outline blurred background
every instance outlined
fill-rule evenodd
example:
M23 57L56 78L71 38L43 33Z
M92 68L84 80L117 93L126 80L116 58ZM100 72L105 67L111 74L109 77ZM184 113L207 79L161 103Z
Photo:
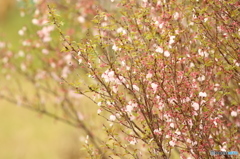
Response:
M53 119L28 110L22 107L7 102L0 99L0 158L3 159L70 159L79 158L79 153L80 149L79 142L79 133L77 129L70 126L62 123ZM0 41L10 41L16 48L19 44L19 37L18 32L24 24L31 22L30 17L26 16L24 18L20 18L19 9L15 1L16 0L0 0ZM5 85L5 77L0 73L0 85L3 86ZM2 53L0 48L1 55Z

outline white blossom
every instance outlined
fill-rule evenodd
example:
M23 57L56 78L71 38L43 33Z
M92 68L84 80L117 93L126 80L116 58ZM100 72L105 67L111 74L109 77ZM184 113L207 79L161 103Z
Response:
M121 61L122 66L125 66L126 65L125 61Z
M182 98L182 103L185 103L190 101L192 100L188 97L187 97L183 99Z
M49 52L47 49L42 49L42 53L46 55L50 53Z
M198 77L198 81L199 81L201 82L205 80L205 76L203 75Z
M199 92L199 97L207 97L207 93L203 92Z
M25 55L25 54L21 49L18 53L19 57L24 57Z
M169 57L170 56L170 52L168 51L164 51L164 55L165 57Z
M86 144L88 144L88 142L89 136L87 134L85 141Z
M175 132L177 135L181 135L181 132L177 129Z
M153 76L152 73L148 73L146 76L147 79L152 77Z
M82 63L82 59L79 59L78 62L80 65Z
M178 20L179 18L179 13L177 12L175 12L173 16L174 18L174 20Z
M163 48L161 47L157 47L157 49L155 51L159 53L163 53Z
M130 142L131 145L135 145L137 142L137 141L134 137Z
M97 110L97 114L99 114L103 111L100 109L99 109Z
M174 38L175 40L175 36L170 36L169 45L173 44L175 42Z
M110 115L110 119L109 117L110 121L115 121L116 120L116 116L114 115Z
M39 25L40 24L38 19L32 19L32 23L35 25Z
M236 111L232 111L231 114L232 117L236 117L237 116L237 112Z
M114 93L117 93L118 89L118 87L114 85L112 90L113 90Z
M170 126L172 128L174 128L175 124L174 126L174 123L171 123Z
M112 48L114 51L118 51L119 50L120 52L121 48L117 47L115 43L112 47Z
M133 109L133 106L131 105L127 105L126 108L126 112L127 112L131 113Z
M169 143L170 146L174 147L175 146L175 142L171 140Z
M138 86L134 85L133 84L133 89L136 89L134 90L139 91L140 90Z
M158 85L154 83L152 83L151 86L154 92L158 91L157 90Z
M207 52L202 50L203 49L198 49L198 54L205 57L208 57L209 55Z
M194 63L191 62L190 65L190 67L194 67L195 66Z
M114 82L115 80L114 75L115 75L114 71L112 71L106 70L102 75L101 77L106 81L104 82Z
M160 129L156 129L154 130L154 134L159 135L161 134L161 129L159 128Z
M77 19L79 23L84 23L85 22L85 18L83 16L79 16Z
M127 32L127 31L121 27L117 29L117 33L122 33L124 36Z
M197 110L195 111L199 110L199 104L195 102L193 102L191 106L195 109L193 110Z

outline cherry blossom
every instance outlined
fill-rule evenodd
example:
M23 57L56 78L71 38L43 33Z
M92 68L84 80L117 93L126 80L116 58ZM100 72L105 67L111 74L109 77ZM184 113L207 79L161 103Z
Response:
M199 92L199 97L207 97L207 93L205 92Z
M109 120L111 121L115 121L116 120L116 116L114 115L110 115Z
M231 114L232 117L237 117L237 112L236 111L232 111Z

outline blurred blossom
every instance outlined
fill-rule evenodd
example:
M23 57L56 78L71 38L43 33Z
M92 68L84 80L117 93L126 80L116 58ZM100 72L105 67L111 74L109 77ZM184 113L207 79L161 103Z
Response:
M119 50L120 52L121 48L117 47L115 43L112 47L112 48L114 51L118 51Z
M175 42L174 38L175 40L175 36L170 36L169 45L173 44Z
M151 78L153 75L150 73L149 72L146 76L146 78Z
M110 119L109 117L110 121L115 121L116 120L116 116L114 115L110 115Z
M158 91L157 90L158 85L154 83L152 83L151 86L154 92Z
M84 23L85 22L85 18L82 16L80 16L77 18L79 23Z
M22 71L26 71L26 65L22 63L21 65L21 69Z
M170 141L169 144L170 146L174 147L175 146L175 142L174 141Z
M178 20L179 18L179 13L177 12L175 12L173 16L175 20Z
M130 142L131 145L136 145L137 141L135 138L132 138Z
M117 29L117 33L122 33L124 36L127 32L127 31L121 27Z
M118 87L114 85L113 88L113 92L116 93L117 93L118 89Z
M170 52L168 51L164 51L164 55L165 57L169 57L170 56Z
M174 128L174 123L171 123L170 126L172 128Z
M199 77L198 76L198 81L200 81L201 82L205 80L205 76L203 75Z
M101 77L106 81L104 82L114 82L115 81L114 74L115 74L114 71L112 71L106 70L102 75Z
M139 87L135 85L133 85L133 89L137 91L139 91Z
M236 117L237 116L237 112L236 111L232 111L231 114L232 117Z
M0 48L4 48L6 46L5 42L0 42Z
M97 114L99 114L103 111L100 109L99 109L97 110Z
M157 47L157 49L155 51L159 53L163 53L163 48L161 47Z
M207 94L204 92L199 92L199 97L207 97Z
M77 115L79 120L83 120L84 118L83 114L81 112L77 112Z
M209 55L207 52L202 50L203 49L198 49L198 54L205 57L208 57Z
M196 110L199 110L199 104L195 102L194 103L193 101L192 106L194 109L194 110L198 111Z
M42 49L42 53L46 55L50 53L49 52L47 49Z

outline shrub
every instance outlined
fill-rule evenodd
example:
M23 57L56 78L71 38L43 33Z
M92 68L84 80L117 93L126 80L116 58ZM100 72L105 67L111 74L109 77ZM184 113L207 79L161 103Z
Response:
M239 151L239 117L239 77L239 37L240 33L239 26L239 2L235 0L227 1L218 0L212 1L195 1L191 0L183 1L170 0L166 1L146 0L142 1L128 0L122 0L115 11L105 11L101 8L97 9L97 14L93 20L96 27L84 37L80 40L68 38L63 30L58 16L53 8L49 6L50 19L59 32L62 39L63 52L70 52L72 58L76 61L71 64L75 69L80 68L87 73L89 80L83 80L79 83L77 78L71 80L63 77L63 81L76 90L80 94L87 97L99 106L98 114L110 122L110 126L103 124L109 139L105 144L106 154L110 157L117 156L121 158L170 158L173 152L178 152L182 158L215 158L209 154L209 150L234 151ZM88 147L91 158L96 158L102 155L97 153Z

